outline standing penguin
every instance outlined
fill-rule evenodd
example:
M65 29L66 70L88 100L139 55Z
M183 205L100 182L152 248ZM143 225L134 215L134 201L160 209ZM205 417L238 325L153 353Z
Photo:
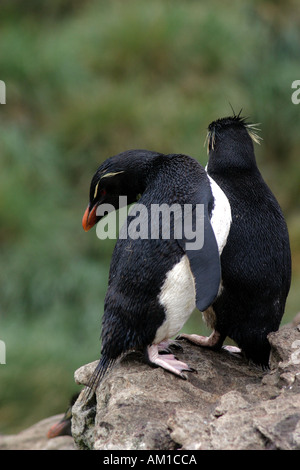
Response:
M117 210L119 206L119 195L127 196L128 205L139 198L139 206L145 208L143 226L149 228L153 225L152 208L177 205L183 212L186 204L192 209L193 230L197 224L197 207L201 206L203 210L200 222L203 238L196 250L192 245L183 220L182 238L174 236L175 218L170 224L171 228L169 237L162 234L166 221L162 217L157 219L156 237L126 237L123 232L129 233L135 217L129 213L128 217L116 243L112 257L102 323L102 341L101 358L95 370L90 383L90 388L95 389L108 369L126 353L132 350L142 351L146 360L150 365L159 366L184 378L184 370L191 370L188 365L178 360L171 354L163 354L165 348L171 338L178 333L196 306L202 311L208 308L217 296L221 280L220 254L226 241L230 226L231 216L229 203L224 194L216 184L210 181L205 171L195 159L184 155L165 155L145 150L131 150L109 158L99 167L91 181L90 192L90 201L83 217L83 227L87 232L100 218L97 214L97 208L103 204L112 203Z
M270 332L278 330L284 311L291 280L291 259L288 230L279 204L263 179L257 167L252 140L258 142L255 126L246 123L244 117L236 116L220 119L210 124L208 130L208 139L209 159L207 167L208 175L219 185L226 195L231 206L232 222L227 242L221 257L222 281L219 295L204 315L214 332L207 338L195 335L181 335L197 344L217 349L221 347L226 336L234 340L242 350L247 358L264 367L268 367L270 348L267 336Z

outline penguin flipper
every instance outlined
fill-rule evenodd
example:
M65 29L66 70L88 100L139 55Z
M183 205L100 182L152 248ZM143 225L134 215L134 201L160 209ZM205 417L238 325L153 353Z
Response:
M205 311L213 302L218 294L219 288L221 281L221 271L220 256L217 242L210 220L208 208L208 204L211 193L209 188L201 186L194 196L190 214L191 226L186 227L186 218L184 218L184 226L182 231L183 237L177 240L179 244L189 259L190 268L195 280L196 296L196 306L201 311ZM192 241L189 237L191 233L196 233L195 237Z

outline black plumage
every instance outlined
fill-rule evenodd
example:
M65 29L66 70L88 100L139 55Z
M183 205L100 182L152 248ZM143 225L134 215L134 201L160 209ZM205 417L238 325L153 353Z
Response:
M270 347L267 337L269 333L278 329L283 315L291 280L291 259L288 230L282 211L276 199L264 180L257 166L252 142L258 140L255 126L247 123L244 118L236 115L212 122L208 129L209 160L206 171L222 189L230 202L232 217L232 223L226 245L221 255L222 277L222 288L220 294L209 309L209 316L215 318L211 323L216 333L213 347L220 348L227 335L234 340L249 359L255 363L267 367L269 361Z
M90 191L90 202L83 219L83 225L86 231L100 219L96 214L96 208L105 203L113 203L118 209L118 196L123 195L128 197L128 203L135 201L141 193L139 201L151 214L151 207L155 204L178 204L183 208L184 204L191 204L195 216L196 204L203 204L204 210L204 246L197 250L186 249L187 238L176 239L171 229L169 238L162 239L162 220L159 221L159 238L119 238L116 243L111 262L108 287L105 301L102 325L102 343L101 358L90 383L92 389L97 386L108 369L127 352L133 350L141 350L150 364L163 367L184 378L183 370L190 370L187 365L176 360L174 356L162 352L172 335L176 335L194 308L196 303L199 310L206 309L216 297L219 288L221 272L218 247L210 221L210 217L215 203L207 174L197 161L185 155L165 155L144 150L132 150L109 158L99 167L92 180ZM127 231L135 216L129 214L125 226ZM172 274L174 268L179 270L179 275L168 281L168 275ZM150 225L151 216L143 223ZM177 288L175 295L172 289Z

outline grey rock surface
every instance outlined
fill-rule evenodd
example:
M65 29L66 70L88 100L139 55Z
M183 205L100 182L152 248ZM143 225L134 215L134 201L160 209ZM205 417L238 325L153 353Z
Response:
M72 436L61 436L50 439L47 438L47 433L51 426L59 421L63 416L63 414L59 414L42 420L17 434L7 435L0 435L0 450L76 450Z
M187 380L183 380L160 368L152 368L142 362L137 354L133 353L124 358L105 378L91 401L85 404L78 399L73 408L72 431L77 449L114 450L173 450L177 449L196 450L264 450L269 449L300 450L300 325L291 324L268 336L272 347L271 370L264 371L248 363L242 356L231 354L224 350L216 352L195 346L185 341L180 342L183 348L182 352L175 351L175 355L189 364L196 372L187 374ZM98 361L77 369L75 376L76 383L86 385Z

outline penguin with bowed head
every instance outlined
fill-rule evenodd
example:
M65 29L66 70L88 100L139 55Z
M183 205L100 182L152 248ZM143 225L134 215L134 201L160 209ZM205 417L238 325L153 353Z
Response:
M165 222L161 217L157 218L159 236L137 237L120 236L123 229L128 233L135 216L130 212L117 240L112 256L102 324L102 334L101 357L89 383L90 392L96 389L108 370L127 353L134 350L142 352L147 363L155 367L159 366L180 377L186 378L185 371L191 371L190 367L170 353L168 346L173 338L181 329L196 306L201 311L206 310L213 302L218 294L221 278L220 255L226 242L231 222L231 213L228 201L221 189L210 179L202 166L194 159L185 155L166 155L145 150L130 150L109 158L99 167L92 179L90 187L90 200L82 221L84 230L88 232L100 219L97 210L101 205L111 203L115 209L119 209L119 195L126 196L128 205L138 200L140 207L147 209L144 224L151 228L151 208L164 205L180 207L183 215L185 206L189 207L192 225L187 236L184 217L180 237L175 235L175 217L170 217L170 237L162 235ZM202 243L192 244L190 233L197 234L196 226L199 221L202 230ZM202 208L199 220L198 207Z
M253 141L259 143L256 125L249 123L238 114L231 117L219 119L211 123L208 128L208 142L209 160L206 168L209 175L225 193L230 203L232 218L231 226L227 241L221 256L222 280L220 291L218 296L204 314L208 324L214 329L209 337L194 335L180 335L196 344L220 350L226 335L235 341L243 353L253 363L265 368L269 366L270 345L267 338L269 333L278 330L284 311L291 280L291 256L288 229L281 209L275 197L264 180L257 166L254 150Z

